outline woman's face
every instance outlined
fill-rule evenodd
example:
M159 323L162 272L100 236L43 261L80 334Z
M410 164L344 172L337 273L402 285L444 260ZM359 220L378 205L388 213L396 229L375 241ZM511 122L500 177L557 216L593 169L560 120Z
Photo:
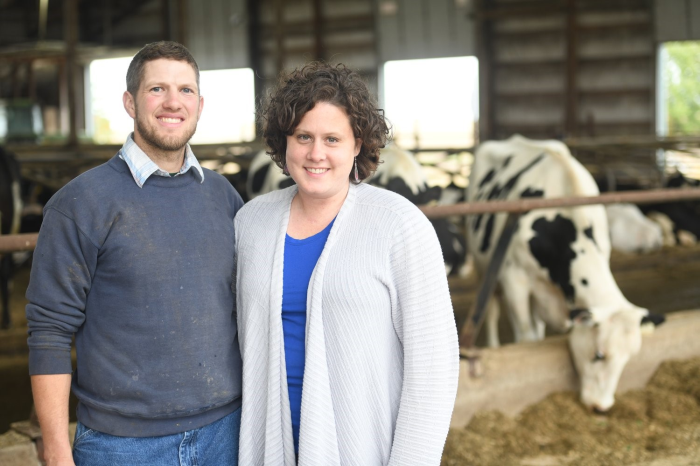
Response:
M292 135L287 136L286 162L288 171L298 186L299 195L316 199L329 199L346 195L349 183L349 176L353 167L354 157L360 152L361 140L354 137L348 116L343 109L326 102L319 102L304 115Z

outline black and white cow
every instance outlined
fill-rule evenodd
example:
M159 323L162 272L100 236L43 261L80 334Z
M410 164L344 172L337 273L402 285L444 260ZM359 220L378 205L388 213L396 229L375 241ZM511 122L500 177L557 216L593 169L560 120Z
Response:
M673 232L676 238L676 243L683 245L688 243L693 244L700 238L700 200L688 200L653 204L649 204L642 206L642 210L648 215L652 213L660 213L665 215L673 224ZM665 184L665 188L688 189L700 189L700 181L687 178L680 173L676 173L668 178Z
M22 206L20 187L20 173L19 166L13 154L0 147L0 234L18 234L20 229ZM0 305L1 309L0 328L4 329L10 327L9 296L9 283L11 278L13 266L12 254L0 254Z
M380 157L382 161L373 176L368 180L370 184L390 190L399 194L406 198L414 204L419 206L436 204L440 203L442 189L438 186L429 187L425 173L420 165L411 153L391 144L382 150ZM465 237L449 219L430 219L440 243L448 275L457 275L465 262L467 253Z
M500 305L507 310L517 341L537 340L543 338L545 324L559 331L570 329L569 344L581 382L581 400L586 406L603 412L613 405L615 391L622 371L630 357L639 351L641 344L641 324L649 318L649 312L631 303L623 296L610 271L609 262L611 248L605 209L599 205L573 208L553 208L530 211L521 216L497 279L499 299L492 299L486 323L490 345L498 346L497 324ZM468 199L473 200L498 200L540 197L550 198L598 195L598 189L592 177L579 162L574 159L565 145L557 141L534 141L516 135L505 141L485 142L477 150L468 188ZM469 219L468 247L474 256L477 273L485 273L505 221L506 214L481 214Z
M405 197L416 205L437 204L441 196L441 187L428 187L426 176L420 165L412 154L393 145L389 145L381 151L380 158L382 162L373 176L368 180L370 184L396 192ZM255 155L250 166L246 185L248 198L251 199L265 193L290 186L295 183L292 178L283 174L281 169L275 165L267 154L263 151ZM447 219L435 219L431 221L436 231L442 250L448 274L453 275L458 273L466 258L466 246L464 236L460 234L456 226Z
M248 199L251 200L258 196L275 190L282 189L295 184L294 180L289 176L284 174L280 168L276 165L265 151L260 151L253 158L250 165L246 182L246 190Z
M637 205L626 203L619 203L605 206L609 227L612 249L627 253L648 253L660 249L664 243L662 226L644 215Z
M672 201L650 204L645 204L638 206L639 210L649 219L658 225L662 231L662 242L664 246L673 246L678 245L687 246L696 244L700 234L700 200L687 200L685 201ZM689 189L700 189L700 181L686 177L678 172L669 176L664 185L665 188ZM618 191L636 191L644 188L635 184L618 184L605 179L598 179L598 185L601 191L610 191L611 187ZM615 245L614 229L611 225L611 233L613 237L613 248L617 249ZM623 241L630 242L629 238Z

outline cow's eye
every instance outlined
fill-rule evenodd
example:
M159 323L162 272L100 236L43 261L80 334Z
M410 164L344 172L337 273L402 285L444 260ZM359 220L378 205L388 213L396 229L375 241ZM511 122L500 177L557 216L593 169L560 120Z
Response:
M593 359L592 362L605 361L606 359L606 358L605 354L600 351L596 351Z

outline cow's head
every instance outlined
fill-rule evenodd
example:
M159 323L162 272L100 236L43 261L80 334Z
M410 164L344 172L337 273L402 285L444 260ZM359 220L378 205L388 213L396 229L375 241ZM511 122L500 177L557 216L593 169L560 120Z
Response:
M597 412L605 412L611 408L614 403L614 395L622 372L630 357L638 353L641 347L642 325L658 325L664 321L663 316L651 315L646 309L632 307L627 309L615 310L596 309L570 311L573 324L569 339L570 350L581 382L581 400L584 405Z

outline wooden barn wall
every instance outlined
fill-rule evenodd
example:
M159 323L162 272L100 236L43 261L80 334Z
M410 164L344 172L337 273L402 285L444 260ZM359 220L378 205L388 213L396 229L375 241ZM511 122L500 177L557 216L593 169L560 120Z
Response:
M505 138L515 133L535 138L558 138L576 136L595 136L649 134L654 132L656 45L654 35L653 6L651 0L480 0L477 6L479 53L482 89L480 130L482 138Z
M376 4L378 51L380 63L393 60L419 59L464 56L475 56L475 43L474 24L472 16L472 2L465 0L378 0Z
M656 38L659 42L670 41L695 40L700 40L700 1L696 0L655 0Z
M249 58L249 17L245 0L187 0L185 15L186 42L189 49L196 59L201 70L214 70L251 67L251 62Z
M264 95L267 89L275 84L280 72L291 70L313 60L322 60L334 63L341 63L361 73L367 80L372 90L376 92L377 84L377 65L375 22L373 12L374 0L259 0L255 6L257 11L251 15L255 46L253 67L260 80L259 95Z
M111 28L110 37L105 41L113 44L133 44L137 49L148 43L162 39L164 29L161 0L149 0L139 5L136 9L125 12L123 17L118 16L119 19L113 18L113 23ZM103 31L102 19L96 15L94 17L88 16L88 12L84 11L82 21L86 20L94 23L94 29ZM103 34L100 33L94 36L97 38ZM112 14L120 14L117 10Z

